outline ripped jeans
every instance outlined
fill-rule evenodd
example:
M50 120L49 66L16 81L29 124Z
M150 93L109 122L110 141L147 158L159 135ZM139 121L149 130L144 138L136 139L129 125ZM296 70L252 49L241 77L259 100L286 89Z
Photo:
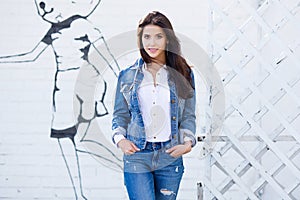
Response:
M165 142L147 143L146 148L142 150L131 155L124 155L123 159L124 161L124 179L127 190L130 200L175 200L178 192L179 187L184 170L183 162L182 157L175 158L166 153L166 149L170 148L170 142Z

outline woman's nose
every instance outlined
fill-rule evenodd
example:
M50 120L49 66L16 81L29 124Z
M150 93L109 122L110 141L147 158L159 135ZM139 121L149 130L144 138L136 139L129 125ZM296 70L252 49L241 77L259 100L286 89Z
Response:
M156 44L156 42L154 38L152 37L149 41L149 45L151 45L151 46Z

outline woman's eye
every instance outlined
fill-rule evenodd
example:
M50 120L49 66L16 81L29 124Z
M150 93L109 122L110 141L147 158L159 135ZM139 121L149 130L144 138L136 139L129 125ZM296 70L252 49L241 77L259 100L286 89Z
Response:
M158 35L157 37L158 39L162 39L164 37L162 35Z
M151 37L148 35L144 35L145 40L146 39L149 39Z

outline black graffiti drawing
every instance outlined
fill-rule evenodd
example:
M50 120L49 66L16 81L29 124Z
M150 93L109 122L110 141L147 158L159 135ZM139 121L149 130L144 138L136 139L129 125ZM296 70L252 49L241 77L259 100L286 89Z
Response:
M57 139L62 156L68 171L76 199L88 199L84 194L81 176L79 153L83 153L90 154L104 160L117 168L122 168L120 165L121 160L108 148L99 141L93 141L86 139L92 121L96 118L102 117L108 114L108 110L104 102L104 100L107 90L107 83L102 77L98 67L99 63L92 63L89 57L92 48L97 53L103 62L102 65L106 65L116 77L119 70L118 63L106 45L106 52L100 52L97 48L96 43L107 44L100 30L92 25L88 18L92 14L100 4L101 0L77 0L69 1L65 0L55 4L50 4L54 1L40 1L34 0L38 14L44 21L50 24L50 28L44 36L30 52L22 53L0 57L0 63L17 63L34 62L44 53L46 49L50 48L54 55L56 66L52 99L53 106L51 128L51 137ZM94 74L91 78L99 82L99 78L103 85L100 97L94 100L93 105L94 107L85 112L85 108L88 104L80 94L75 94L79 108L78 114L74 117L73 101L75 84L78 73L83 66ZM82 131L80 142L92 142L112 155L109 158L87 150L78 148L75 138L79 130ZM70 160L65 154L64 143L60 140L64 138L70 138L74 150L75 160ZM69 162L76 163L76 169L71 169ZM88 90L89 85L81 84ZM108 60L113 60L113 64L109 63ZM103 55L110 55L109 59ZM69 101L69 103L64 102Z

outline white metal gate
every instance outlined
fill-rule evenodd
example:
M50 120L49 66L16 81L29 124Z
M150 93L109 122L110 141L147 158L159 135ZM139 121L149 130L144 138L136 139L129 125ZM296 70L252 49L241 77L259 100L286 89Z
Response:
M210 41L211 57L215 66L218 70L223 81L226 98L225 120L221 134L217 136L211 135L212 143L209 144L213 149L210 155L206 157L206 174L203 181L204 199L273 199L300 199L300 78L300 1L294 0L209 0L211 16L210 23Z

